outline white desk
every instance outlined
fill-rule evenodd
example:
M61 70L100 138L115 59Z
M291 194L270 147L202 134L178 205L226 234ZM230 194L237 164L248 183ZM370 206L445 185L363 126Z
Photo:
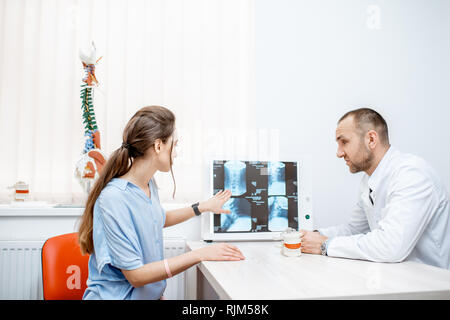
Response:
M267 299L271 300L280 299L450 299L450 271L414 262L392 263L378 263L356 260L327 257L317 255L303 254L299 257L286 257L280 254L280 248L276 242L233 242L239 248L247 259L240 261L206 261L197 265L197 299L211 299L215 297L221 299L237 299L254 300ZM194 250L209 245L201 241L192 241L187 243L187 250Z

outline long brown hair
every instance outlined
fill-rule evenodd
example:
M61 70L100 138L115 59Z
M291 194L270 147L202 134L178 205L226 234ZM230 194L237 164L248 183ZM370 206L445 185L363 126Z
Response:
M154 146L155 140L161 139L164 144L172 135L175 129L175 116L169 109L159 106L148 106L140 109L134 115L128 122L123 133L123 142L122 146L113 152L99 174L99 176L88 196L84 212L81 218L78 239L83 254L90 254L94 252L93 237L93 213L95 203L101 192L112 179L126 174L130 169L135 158L142 157L149 148ZM172 169L172 158L173 140L170 152L170 168L174 185L173 197L175 194L176 187Z

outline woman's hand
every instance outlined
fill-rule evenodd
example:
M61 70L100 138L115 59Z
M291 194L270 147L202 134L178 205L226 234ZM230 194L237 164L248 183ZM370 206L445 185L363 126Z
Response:
M228 214L232 212L229 210L225 210L222 208L225 203L230 199L231 195L231 191L227 190L222 190L215 194L214 196L207 200L199 204L199 210L202 212L212 212L218 214L224 213Z
M200 261L237 261L245 259L245 258L239 249L235 246L230 244L224 243L219 243L217 244L209 245L203 248L196 250L199 256Z

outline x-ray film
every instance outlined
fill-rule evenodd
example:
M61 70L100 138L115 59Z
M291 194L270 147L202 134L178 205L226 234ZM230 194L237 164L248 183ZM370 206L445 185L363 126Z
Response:
M288 227L298 229L298 211L297 162L278 162L222 160L214 160L213 165L213 182L214 194L227 188L232 194L231 199L224 205L224 209L230 210L231 214L214 214L214 233L268 232L283 231Z

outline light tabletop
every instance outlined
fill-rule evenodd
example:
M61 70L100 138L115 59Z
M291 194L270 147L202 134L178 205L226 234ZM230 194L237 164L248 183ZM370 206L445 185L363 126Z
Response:
M221 299L249 299L253 300L266 299L272 300L277 299L450 299L450 270L443 269L415 262L389 263L379 263L357 260L328 257L319 255L303 254L299 257L286 257L281 254L280 242L233 242L242 252L247 259L239 261L204 261L198 265L198 269ZM209 245L202 241L187 241L188 250L194 250Z

